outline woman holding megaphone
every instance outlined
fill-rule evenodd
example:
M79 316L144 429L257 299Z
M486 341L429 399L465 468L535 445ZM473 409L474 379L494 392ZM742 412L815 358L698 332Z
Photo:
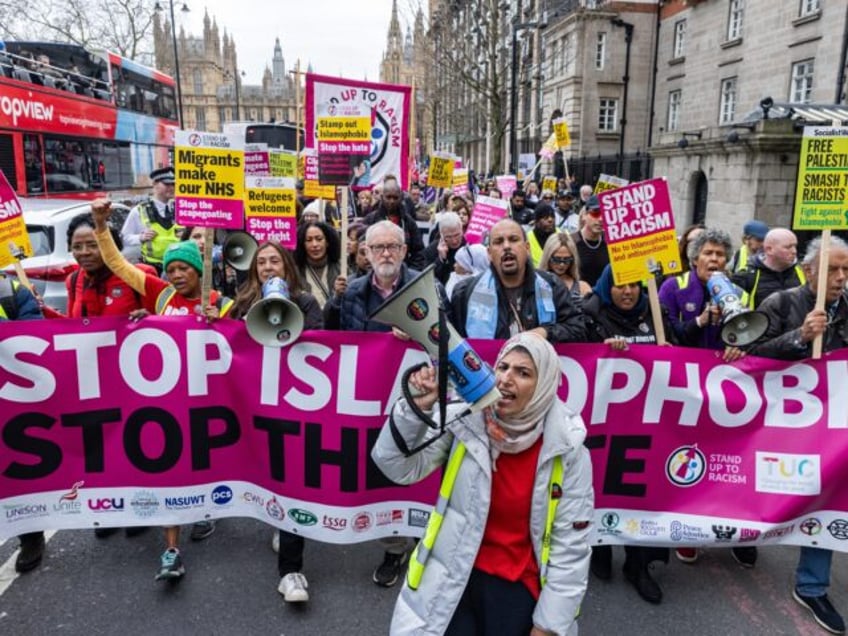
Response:
M230 316L237 319L244 319L255 304L263 300L262 288L267 281L275 277L282 279L288 286L289 299L298 306L304 317L304 328L310 330L318 330L323 328L323 319L321 309L315 297L302 290L294 260L290 252L276 242L263 242L257 247L249 266L246 280L239 289ZM310 598L307 591L308 583L302 572L305 539L301 536L280 530L275 532L273 545L278 554L278 569L281 579L277 589L287 602L306 602Z
M519 333L507 341L499 353L495 367L497 387L502 397L479 413L468 414L466 404L449 405L445 435L427 425L438 396L436 372L431 366L410 374L409 383L418 396L397 401L371 453L374 460L389 479L402 485L417 482L445 466L439 501L430 516L426 533L411 557L406 582L397 601L390 630L392 634L459 634L496 633L506 636L531 636L576 634L580 606L586 589L590 556L588 537L593 511L592 473L588 452L582 444L587 432L580 416L569 410L556 395L562 377L557 354L552 345L532 332ZM420 452L407 453L400 448L420 445Z

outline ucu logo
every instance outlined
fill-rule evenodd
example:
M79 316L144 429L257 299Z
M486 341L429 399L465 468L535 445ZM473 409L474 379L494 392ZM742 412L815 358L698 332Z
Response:
M762 459L766 468L766 474L771 477L783 476L784 477L808 477L815 474L817 468L815 462L806 458L801 459L771 456L765 456Z
M123 498L101 498L97 499L89 499L88 504L89 508L94 511L103 512L116 511L123 510L125 506Z

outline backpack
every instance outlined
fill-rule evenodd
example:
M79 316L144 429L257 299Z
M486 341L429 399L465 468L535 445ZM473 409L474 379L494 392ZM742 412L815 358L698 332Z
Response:
M0 277L0 304L8 320L14 320L18 318L18 305L16 295L16 289L10 280L4 277Z

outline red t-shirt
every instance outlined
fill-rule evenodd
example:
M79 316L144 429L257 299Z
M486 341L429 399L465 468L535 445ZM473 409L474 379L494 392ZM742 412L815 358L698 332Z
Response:
M492 473L491 503L483 538L474 566L482 571L509 581L521 581L537 600L541 592L540 571L534 552L530 532L530 517L533 489L542 442L540 438L532 447L518 454L500 454L497 459L497 470Z

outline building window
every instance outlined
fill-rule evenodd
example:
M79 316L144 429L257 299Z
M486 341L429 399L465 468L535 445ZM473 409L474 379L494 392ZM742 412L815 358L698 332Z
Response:
M686 20L684 19L676 22L674 27L673 46L673 58L679 58L685 55Z
M200 69L195 69L193 72L193 90L195 95L204 95L204 88L203 77L202 73Z
M571 33L567 33L563 39L562 62L562 68L563 72L567 73L571 71L574 59L573 44L573 38Z
M618 99L600 99L600 104L598 126L600 132L615 132L617 128L617 111Z
M603 70L604 68L606 49L606 32L602 32L597 35L595 62L595 68L598 70Z
M801 0L799 17L803 17L817 13L820 11L820 0Z
M667 124L667 131L677 131L679 128L680 114L682 103L682 90L676 90L669 93Z
M742 37L743 31L744 5L744 0L730 0L729 11L727 34L727 40L730 41L738 39Z
M806 60L793 64L792 69L792 74L790 98L790 102L797 103L809 103L811 99L811 93L813 85L814 67L814 60Z
M737 99L737 77L724 79L721 83L720 102L720 111L719 124L731 124L734 118Z
M550 76L555 77L558 70L560 42L559 38L558 40L554 40L551 49L550 56L548 68L550 69Z
M206 120L205 109L202 107L196 107L196 129L202 131L206 131Z

